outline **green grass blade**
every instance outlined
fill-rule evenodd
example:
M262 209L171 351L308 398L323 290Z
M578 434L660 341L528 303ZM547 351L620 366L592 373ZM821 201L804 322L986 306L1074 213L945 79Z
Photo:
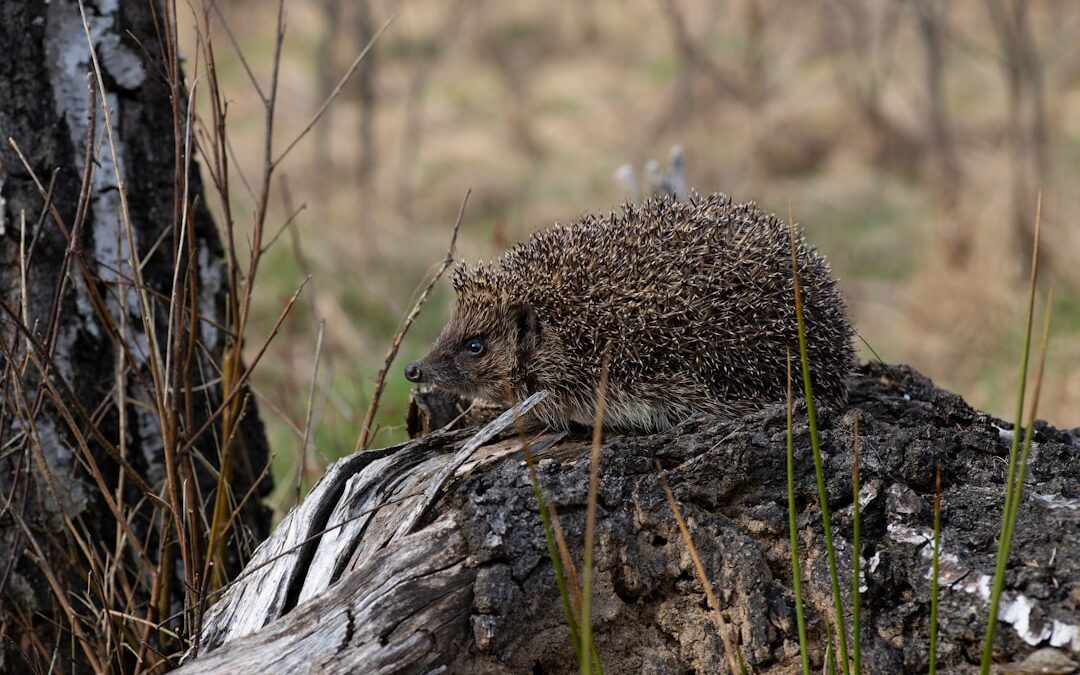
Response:
M1010 554L1017 516L1023 493L1023 488L1039 402L1044 372L1051 314L1052 288L1048 298L1044 319L1039 366L1036 374L1031 409L1025 429L1024 438L1014 482L1008 486L1009 491L1008 508L1003 518L1004 534L999 544L998 559L994 582L991 592L991 614L988 622L996 624L997 611L1004 582L1004 571ZM984 644L983 663L988 664L988 652L992 658L992 630L987 631L988 642ZM999 569L1001 574L996 574Z
M577 662L581 664L582 660L581 637L571 604L569 592L565 574L557 548L550 518L535 468L535 463L526 446L525 456L530 480L543 526L546 545L552 563L558 589L571 636L571 640Z
M787 359L787 485L789 532L793 585L802 671L804 675L810 675L810 668L806 634L806 626L803 605L800 564L799 565L794 479L793 422L793 406L791 360L791 354L789 349Z
M582 571L582 602L580 626L583 644L592 644L593 638L590 619L595 527L597 510L599 475L600 449L603 431L604 410L608 375L608 361L610 344L604 348L596 405L590 461L590 475L586 516L584 549ZM590 675L592 650L582 650L583 657L579 663L581 675Z
M827 632L827 639L826 656L824 670L827 675L836 675L836 651L831 624L826 624Z
M1052 310L1053 288L1051 287L1047 298L1040 349L1040 359L1035 379L1035 385L1032 400L1032 406L1025 429L1025 436L1019 462L1017 475L1013 488L1013 495L1010 501L1010 508L1007 519L1008 526L1007 545L1011 546L1017 515L1023 491L1023 487L1028 461L1045 368L1045 362Z
M859 436L858 417L854 419L853 462L853 603L852 640L853 672L858 675L861 671L860 636L860 557L861 553L860 540L860 503L859 499L860 487L859 471L860 467L859 450Z
M1035 229L1033 246L1024 343L1021 359L1014 430L1010 449L1006 487L1006 497L1003 511L988 618L980 666L980 675L989 675L993 648L993 640L997 622L1001 591L1008 559L1007 541L1009 536L1009 515L1013 510L1013 498L1018 448L1023 419L1023 410L1030 352L1036 286L1038 271L1038 255L1041 220L1041 190L1036 207Z
M590 642L591 664L596 675L603 675L603 670L597 645L594 636L590 635Z
M515 425L521 444L531 485L536 499L545 537L545 541L552 564L558 589L566 618L576 661L580 665L583 660L582 640L572 607L569 588L559 552L549 510L543 495L536 468L535 461L530 450L523 423L519 417L515 417ZM602 675L598 655L595 659L598 675ZM508 399L514 400L513 393L507 384ZM596 651L595 641L591 641L592 651Z
M548 506L544 499L535 468L535 463L526 446L525 451L526 462L533 490L540 512L548 553L552 563L556 581L571 637L572 644L579 667L582 661L582 640L570 597L570 591L565 570L562 564ZM594 636L589 636L590 663L595 675L603 675L603 670Z
M939 464L936 470L933 530L933 546L931 572L930 638L929 651L929 675L936 675L936 667L938 628L939 559L940 551L941 471Z
M825 540L837 629L838 653L841 669L844 675L849 675L850 671L847 646L846 628L830 519L827 496L824 479L820 446L812 388L806 336L798 274L798 265L794 224L789 221L796 316L805 400L810 430L811 443Z

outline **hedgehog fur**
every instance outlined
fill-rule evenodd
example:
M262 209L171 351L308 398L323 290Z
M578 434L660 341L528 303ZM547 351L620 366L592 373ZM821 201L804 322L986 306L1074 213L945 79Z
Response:
M732 418L786 398L788 353L799 354L788 226L752 203L736 204L724 194L680 201L658 196L606 216L592 215L536 233L492 263L456 266L451 279L458 298L451 316L428 356L406 367L407 379L491 402L510 403L545 388L550 394L532 413L551 429L593 423L604 351L608 349L609 381L605 399L604 427L643 431L663 430L699 411ZM846 401L846 381L855 362L852 343L854 332L828 263L796 233L798 269L815 397L835 405Z

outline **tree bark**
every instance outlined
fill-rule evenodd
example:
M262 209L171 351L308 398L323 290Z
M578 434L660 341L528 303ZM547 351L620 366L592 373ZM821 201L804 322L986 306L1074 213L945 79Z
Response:
M0 318L0 672L52 667L67 672L116 667L151 649L167 652L178 645L125 616L157 623L181 634L193 628L191 606L184 605L182 546L198 561L198 535L178 545L171 515L166 517L166 443L175 454L189 523L212 504L220 448L209 416L223 402L218 384L222 356L232 339L225 330L224 301L229 291L222 244L206 205L199 174L186 139L187 101L177 62L173 80L165 41L176 38L171 4L154 1L85 0L85 15L100 67L111 124L109 129L77 0L0 2ZM255 405L249 401L234 453L234 505L249 490L269 459ZM269 513L257 501L271 486L264 479L240 515L226 564L237 569L269 528ZM157 349L169 360L161 387L155 384L151 354ZM164 429L155 391L167 391Z
M512 430L490 443L482 437L514 425L506 416L483 431L438 431L400 446L357 454L340 460L256 553L248 567L208 613L202 636L203 655L181 667L181 673L255 673L272 664L292 672L360 672L575 673L577 666L518 437ZM793 673L800 670L787 528L784 406L774 406L737 421L699 416L664 434L606 438L601 451L593 625L605 673L727 673L723 647L654 468L655 459L664 466L705 568L752 673ZM826 484L850 630L852 549L852 429L858 419L861 466L862 664L866 673L925 673L928 660L931 532L935 466L942 466L942 513L938 664L940 673L977 673L1002 505L1011 425L974 410L907 367L864 366L852 385L849 410L819 409ZM1041 646L1055 659L1080 661L1080 479L1080 435L1037 424L994 650L999 661L1021 661ZM811 660L820 671L833 610L807 425L797 415L794 435L797 515ZM579 566L589 476L588 439L547 435L530 439L542 489Z

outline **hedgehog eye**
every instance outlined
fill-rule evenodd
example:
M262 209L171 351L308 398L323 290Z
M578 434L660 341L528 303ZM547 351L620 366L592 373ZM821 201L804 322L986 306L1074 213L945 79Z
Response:
M482 355L486 352L486 344L484 340L480 338L471 338L465 344L465 349L470 355L478 357Z

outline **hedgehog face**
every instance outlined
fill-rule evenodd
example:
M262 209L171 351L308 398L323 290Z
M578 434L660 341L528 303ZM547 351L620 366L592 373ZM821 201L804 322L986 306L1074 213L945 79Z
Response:
M454 311L430 353L422 359L406 366L405 375L412 382L426 384L470 398L479 398L493 402L507 402L507 386L516 389L520 386L528 359L537 342L539 328L535 311L520 303L500 302L489 297L484 299L459 296Z

